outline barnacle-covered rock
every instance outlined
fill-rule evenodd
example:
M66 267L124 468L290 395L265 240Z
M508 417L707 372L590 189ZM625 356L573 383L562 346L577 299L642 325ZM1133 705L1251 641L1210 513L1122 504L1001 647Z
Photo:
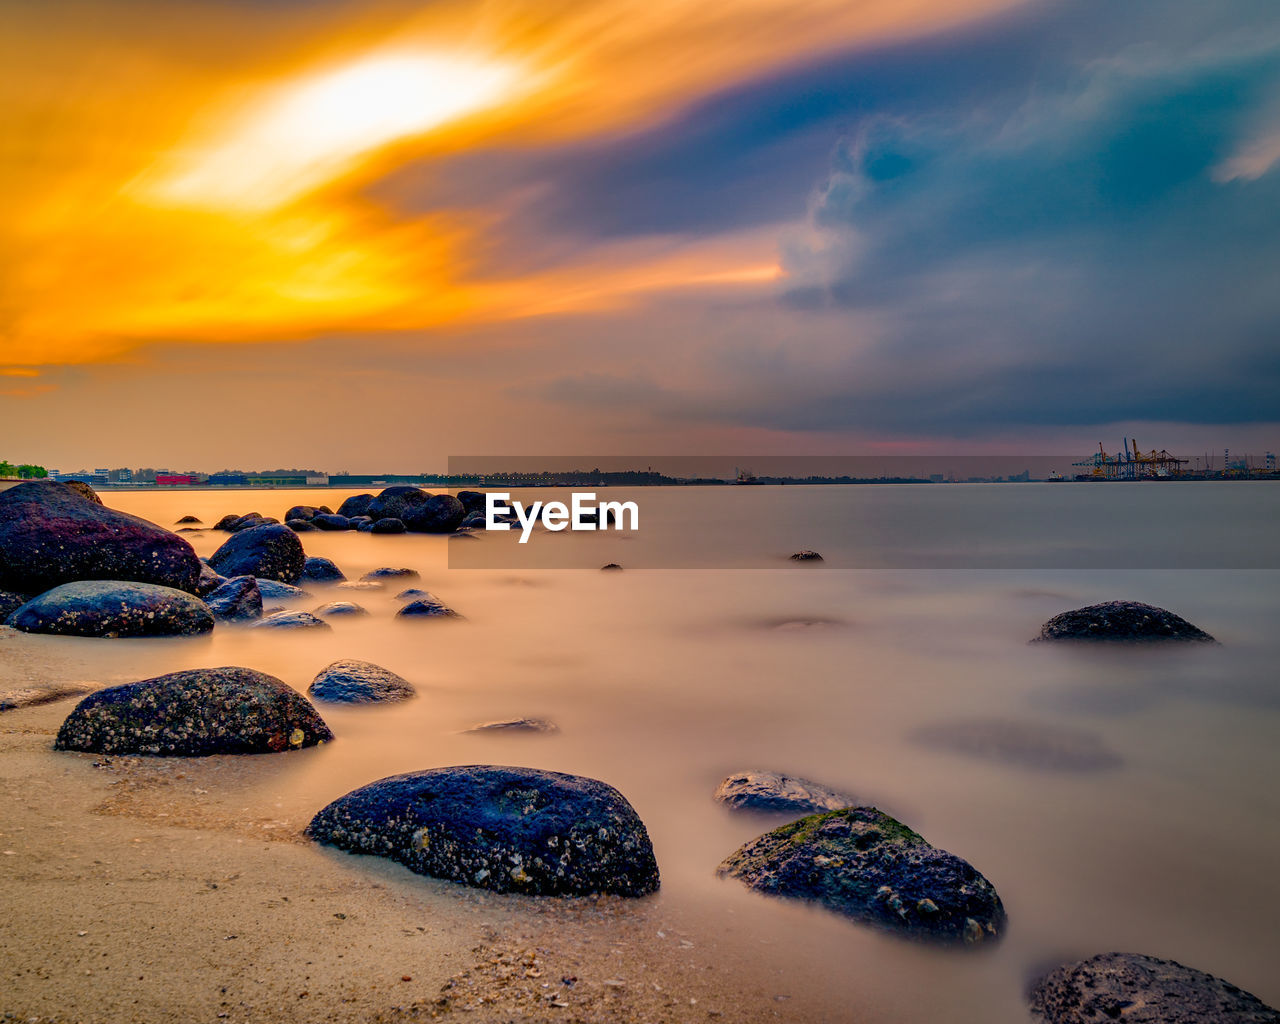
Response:
M853 807L803 818L751 840L719 865L718 873L739 878L752 889L768 894L817 902L841 914L913 938L971 945L999 938L1007 921L1004 908L994 886L965 860L933 846L904 824L872 807Z
M214 615L204 601L186 592L154 584L108 580L88 580L60 585L35 597L11 613L6 620L8 625L27 632L72 636L108 638L193 635L210 631L214 626Z
M224 667L182 671L98 691L85 698L64 721L55 740L55 749L113 754L145 754L163 756L193 756L270 753L311 746L333 739L331 731L306 699L276 678L248 668Z
M774 813L808 814L854 806L861 803L855 796L832 790L816 782L771 771L745 770L726 777L719 785L714 794L715 799L734 809Z
M618 791L602 782L572 775L519 767L470 766L435 769L386 778L357 790L326 806L311 822L306 832L318 841L356 853L374 854L398 861L416 872L494 891L546 895L583 895L598 893L641 897L657 890L660 878L648 834L637 813Z
M1037 639L1043 641L1124 641L1135 642L1174 641L1215 643L1214 637L1173 612L1141 602L1113 601L1088 606L1058 614L1044 624Z
M396 673L372 663L353 659L345 659L332 663L318 673L308 689L308 693L313 699L334 703L353 703L357 704L400 701L417 696L413 685Z
M301 543L294 531L283 525L266 522L244 528L233 524L234 533L209 559L210 565L224 576L252 575L260 579L270 579L293 585L301 578L305 562L305 556Z

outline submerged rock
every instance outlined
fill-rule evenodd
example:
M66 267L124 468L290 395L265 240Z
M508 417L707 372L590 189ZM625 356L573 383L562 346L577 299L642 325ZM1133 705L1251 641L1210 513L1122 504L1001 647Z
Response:
M307 592L299 587L267 578L257 579L258 587L263 598L269 600L294 600L310 596Z
M420 588L408 588L395 595L395 599L400 600L411 600L417 598L431 598L430 593Z
M232 526L241 518L238 514L226 514L214 525L213 530L230 531Z
M425 598L416 599L406 604L397 611L396 618L462 618L458 613L445 605L436 598L429 595Z
M714 799L734 809L773 813L809 814L856 806L861 802L854 796L829 789L815 782L777 772L753 770L745 770L726 777L715 790Z
M242 621L260 618L263 613L262 594L257 580L252 576L233 577L206 597L206 602L216 618L229 621Z
M548 734L560 732L559 727L554 723L546 720L534 718L522 718L516 719L488 722L475 725L464 731L468 733L517 733Z
M417 570L409 568L381 567L366 572L361 578L363 582L396 579L404 580L421 578Z
M1127 1024L1280 1024L1280 1012L1262 1003L1254 996L1217 977L1172 961L1149 956L1112 952L1059 967L1035 984L1030 995L1032 1019L1050 1024L1092 1024L1109 1021L1123 1021Z
M301 611L278 610L270 612L255 624L254 628L289 629L319 629L328 630L332 628L327 622L307 612Z
M12 711L24 708L42 706L68 699L80 697L92 691L92 687L81 684L41 684L21 688L0 690L0 712Z
M286 524L292 520L298 520L309 521L319 514L320 509L314 506L306 505L295 505L285 512L284 517Z
M362 606L353 602L343 601L336 601L323 604L313 609L312 614L323 618L328 617L364 616L370 613Z
M176 521L176 525L198 524L202 525L202 520L193 515L185 515Z
M359 580L357 581L347 581L337 584L335 589L343 590L364 591L380 591L385 589L385 584L379 581L367 580Z
M228 528L230 532L239 532L265 525L279 525L280 521L273 517L264 516L257 513L252 513L239 518Z
M156 584L194 593L200 574L200 562L187 540L148 521L106 507L59 482L40 480L20 484L0 493L0 588L36 594L65 583L83 580L120 580Z
M269 524L247 529L233 534L210 558L210 565L224 576L252 575L260 579L270 579L293 585L301 578L305 562L305 556L301 543L293 531L283 525Z
M295 533L308 532L318 532L318 528L310 520L292 519L287 519L285 525Z
M466 516L466 510L458 499L448 494L436 494L431 497L421 506L407 511L402 518L407 529L417 532L438 533L448 533L454 531Z
M308 689L308 694L314 699L334 703L377 703L402 701L416 696L416 690L408 681L394 672L372 663L353 659L334 662L318 673Z
M817 902L845 916L910 937L950 943L976 944L1000 937L1007 919L1000 899L992 884L963 859L932 846L911 829L875 808L853 807L805 817L767 833L743 846L719 865L718 874L737 877L752 889L766 894Z
M1037 641L1135 641L1140 642L1165 641L1217 642L1212 636L1176 614L1167 610L1139 602L1113 601L1083 607L1056 615L1044 624Z
M182 671L98 691L81 702L66 719L57 734L55 749L115 754L146 754L164 756L194 756L269 753L311 746L333 739L332 733L308 701L277 678L247 668L225 667Z
M797 561L824 561L823 557L816 551L806 549L794 553L789 556L790 560Z
M467 513L459 525L458 529L483 529L487 527L487 517L483 511L473 511Z
M601 567L601 571L623 571L623 567L617 563L612 562L606 564Z
M340 515L320 513L314 516L311 521L313 526L323 531L345 531L351 528L349 518Z
M49 590L24 604L9 615L6 624L27 632L72 636L114 638L192 635L211 631L214 625L213 614L205 602L187 592L154 584L125 581L91 580L64 584Z
M313 839L350 851L388 857L419 873L494 891L547 895L584 895L600 893L639 897L658 890L659 874L649 837L638 815L618 790L593 779L528 768L468 766L436 769L385 778L346 795L319 811L306 830Z
M346 579L345 575L337 565L330 559L317 556L310 556L305 559L303 574L304 578L318 582L340 582Z
M1123 761L1099 736L1090 732L1056 724L993 718L940 722L922 727L909 734L912 740L921 745L971 757L1039 770L1076 772L1101 771L1118 767Z
M368 532L376 534L401 534L406 532L405 524L399 518L388 517L367 523L362 523L356 527L361 532Z

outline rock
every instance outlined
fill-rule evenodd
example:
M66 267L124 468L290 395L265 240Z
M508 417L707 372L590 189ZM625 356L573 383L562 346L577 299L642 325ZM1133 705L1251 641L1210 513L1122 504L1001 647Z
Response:
M290 584L281 583L271 579L261 578L256 581L263 598L267 600L294 600L311 596L304 590Z
M466 516L466 510L458 499L448 494L438 494L429 498L422 506L409 510L402 518L407 529L417 532L436 533L450 533L456 529Z
M395 595L396 600L410 600L418 598L431 598L430 593L420 588L408 588Z
M207 563L200 562L200 573L195 590L196 595L204 597L215 590L226 582L226 578L215 572Z
M1101 738L1090 732L1056 724L993 718L941 722L922 727L911 733L910 738L918 744L956 754L1038 770L1075 772L1100 771L1118 767L1123 761Z
M373 520L366 516L354 516L349 519L352 529L368 532L371 528L373 524Z
M346 517L339 515L319 513L311 521L312 525L321 531L345 531L351 528L350 522Z
M147 521L87 500L65 484L44 480L22 483L0 493L0 588L36 594L65 583L82 580L120 580L156 584L193 593L200 575L200 563L187 540Z
M824 561L823 557L816 551L806 549L794 553L789 556L790 560L797 561Z
M348 659L334 662L317 674L307 691L313 699L334 703L351 703L358 704L402 701L417 696L413 685L394 672L369 662Z
M261 526L278 524L280 521L272 517L263 516L257 513L253 513L241 517L234 522L229 528L230 532L239 532Z
M213 527L213 530L230 531L232 526L242 517L237 514L229 514L222 517Z
M417 570L409 568L381 567L367 572L361 577L361 581L379 581L393 579L420 579L420 574Z
M223 585L207 596L206 602L216 618L231 621L240 621L260 618L263 613L263 600L258 581L253 576L245 575L227 580Z
M285 526L273 524L255 527L234 534L210 557L210 565L224 576L252 575L260 579L270 579L294 585L302 576L305 558L301 543L293 532Z
M422 507L433 496L428 492L413 485L394 485L384 489L367 505L362 514L367 515L375 521L386 518L394 518L403 521L412 510Z
M176 525L196 524L203 525L201 520L197 517L193 515L185 515L176 521Z
M75 480L65 481L63 485L71 489L83 498L91 502L99 505L103 504L99 495L93 489L90 485L82 481Z
M484 512L480 511L475 511L467 513L459 525L458 529L483 529L487 528L487 518Z
M854 796L829 789L815 782L770 771L746 770L727 776L714 791L714 798L733 809L771 813L810 814L857 806L861 802Z
M622 571L623 567L619 564L610 562L601 567L601 571Z
M461 490L456 495L457 499L463 506L467 513L474 513L478 512L483 516L487 503L486 493L472 490Z
M291 520L300 520L309 521L315 517L320 511L317 507L308 505L295 505L285 512L284 519L286 524Z
M1280 1012L1262 1003L1254 996L1217 977L1172 961L1149 956L1112 952L1058 967L1034 985L1030 995L1032 1019L1050 1024L1092 1024L1109 1021L1123 1021L1127 1024L1280 1024Z
M304 560L303 578L318 582L339 582L346 579L345 575L331 559L311 555Z
M191 635L211 631L214 625L213 614L205 603L190 593L154 584L125 581L87 580L59 585L30 600L8 616L7 624L25 632L84 637L141 637Z
M307 612L281 610L268 613L256 623L254 628L291 629L320 629L327 630L331 629L330 625L325 621Z
M385 584L379 581L363 580L357 581L348 581L337 584L335 589L362 591L380 591L385 589Z
M115 754L146 754L164 756L195 756L270 753L311 746L333 739L331 732L307 700L275 677L239 666L181 671L99 691L82 700L62 724L55 741L55 749Z
M43 684L35 686L4 690L0 690L0 713L24 708L42 706L63 700L82 696L92 691L91 687L79 684Z
M350 496L342 502L338 509L336 514L352 518L366 515L368 508L374 497L371 493L363 493Z
M193 527L180 527L174 532L181 534L181 533L204 532L203 528Z
M1212 636L1170 611L1139 602L1114 601L1084 607L1056 615L1043 625L1038 640L1045 641L1173 641L1216 642Z
M399 518L382 518L369 524L367 531L363 529L363 524L356 528L364 532L370 532L376 534L401 534L406 532L406 525Z
M416 599L405 605L397 611L395 618L419 618L423 617L434 618L462 618L457 612L449 608L431 595L426 598Z
M334 617L360 616L369 615L368 611L362 606L353 602L341 601L324 603L313 610L312 614L323 618Z
M488 722L473 726L464 732L471 734L476 733L525 733L544 734L559 733L559 727L554 723L542 719L530 718Z
M746 844L719 865L718 874L737 877L754 890L767 894L816 902L851 918L911 937L950 943L974 944L1000 937L1006 922L1004 908L993 886L965 860L933 847L911 829L873 807L854 807L808 816L767 833Z
M307 532L318 532L318 527L308 520L288 519L285 524L287 527L296 533Z
M6 590L0 590L0 622L6 620L10 614L29 601L34 596Z
M618 791L597 780L529 768L469 766L435 769L385 778L346 795L319 811L306 830L314 840L354 852L393 858L415 872L498 892L518 892L535 895L586 895L598 893L640 897L658 890L659 875L648 833L634 809Z

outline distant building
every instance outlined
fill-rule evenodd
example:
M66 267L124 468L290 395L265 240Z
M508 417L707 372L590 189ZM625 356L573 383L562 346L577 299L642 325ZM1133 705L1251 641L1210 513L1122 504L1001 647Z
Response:
M306 478L306 486L329 486L330 477L326 474L309 474Z
M157 474L156 481L157 486L168 486L191 485L197 482L196 476L191 474Z
M246 483L246 478L244 474L233 474L225 473L211 475L208 479L208 483L213 486L244 486Z

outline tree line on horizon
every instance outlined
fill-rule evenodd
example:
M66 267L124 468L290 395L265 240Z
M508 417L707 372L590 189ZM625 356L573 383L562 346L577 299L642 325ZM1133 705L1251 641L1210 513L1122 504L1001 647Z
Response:
M10 477L17 477L23 479L39 479L48 477L47 470L42 466L31 464L20 464L16 466L3 459L0 463L0 478Z

